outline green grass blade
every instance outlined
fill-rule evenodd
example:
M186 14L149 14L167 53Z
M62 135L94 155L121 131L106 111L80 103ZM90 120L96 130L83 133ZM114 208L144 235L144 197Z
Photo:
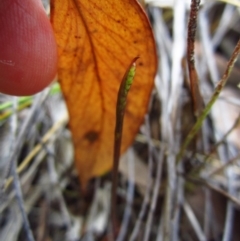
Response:
M0 122L5 120L6 119L10 116L12 115L12 108L13 104L12 101L8 101L1 104L0 105ZM33 96L24 96L18 98L18 106L17 110L19 111L31 105L33 100ZM54 95L61 92L61 91L60 87L58 83L54 83L56 84L53 84L50 91L50 95Z
M181 160L186 149L198 131L201 127L203 122L206 118L210 111L214 103L215 103L219 96L229 77L233 68L234 64L236 61L240 52L240 40L239 40L234 50L230 60L228 63L227 68L222 78L219 82L210 100L203 111L200 115L195 124L190 131L185 140L178 154L176 159L177 163Z

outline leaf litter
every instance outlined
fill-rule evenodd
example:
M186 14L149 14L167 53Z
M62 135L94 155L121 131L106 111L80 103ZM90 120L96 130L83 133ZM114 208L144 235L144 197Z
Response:
M185 62L186 50L186 34L188 20L186 16L189 12L186 6L179 9L179 5L161 8L161 1L152 1L146 6L150 14L160 58L159 69L151 99L151 106L143 124L133 144L123 158L127 165L120 164L119 181L117 191L118 206L117 210L119 233L118 240L233 240L240 241L240 235L238 227L240 216L239 210L240 192L239 181L240 177L239 140L239 124L235 124L240 112L239 95L239 79L240 63L238 59L225 88L202 128L201 133L185 152L184 157L178 166L174 165L175 158L194 121ZM73 146L67 124L68 116L61 93L50 95L45 92L33 98L33 104L17 112L16 98L0 95L1 104L10 101L16 104L11 107L12 115L1 121L1 165L0 240L27 240L13 186L11 184L4 190L7 181L6 176L9 171L9 155L14 156L13 147L18 145L19 151L16 155L18 167L37 145L41 147L19 174L21 183L24 203L35 240L107 240L110 206L111 174L92 179L83 193L80 187L78 177L73 164ZM240 35L238 26L240 21L238 9L230 3L226 4L216 1L209 3L205 1L200 8L195 50L196 69L198 73L200 90L205 103L209 100L217 83L220 79ZM29 119L27 129L19 144L14 136L14 129L17 137ZM228 22L222 20L225 12L233 11ZM49 138L45 143L42 139L49 132ZM51 132L52 127L57 125L55 131ZM141 180L141 172L145 172ZM185 30L179 33L178 29Z

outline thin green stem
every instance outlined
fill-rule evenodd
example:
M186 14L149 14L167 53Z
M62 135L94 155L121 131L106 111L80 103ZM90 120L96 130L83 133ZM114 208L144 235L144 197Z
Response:
M203 111L200 115L195 124L190 131L185 140L178 154L176 159L177 163L181 160L186 149L198 131L201 127L203 122L206 118L210 111L214 103L215 103L219 96L229 77L233 68L234 64L236 61L240 52L240 40L239 40L234 50L230 60L228 63L227 68L222 78L219 82L210 100Z
M116 194L118 179L118 169L120 156L122 133L124 116L127 99L127 95L133 82L133 80L135 75L136 67L135 61L139 58L137 57L133 59L124 76L121 83L118 94L116 110L116 125L115 127L114 146L113 169L112 174L112 185L111 206L111 220L112 224L113 238L115 239L117 233L116 216L116 198L117 194Z

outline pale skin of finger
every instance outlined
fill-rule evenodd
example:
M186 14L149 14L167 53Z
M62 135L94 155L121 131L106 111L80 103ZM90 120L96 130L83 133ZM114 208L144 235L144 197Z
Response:
M40 0L1 0L0 9L0 92L3 93L13 95L31 95L40 91L50 84L56 75L57 67L57 48L50 22L46 15Z

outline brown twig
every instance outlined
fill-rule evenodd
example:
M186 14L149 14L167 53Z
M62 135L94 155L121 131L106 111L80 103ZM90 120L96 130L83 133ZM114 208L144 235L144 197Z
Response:
M188 37L187 41L188 45L187 48L187 57L189 73L190 85L191 93L193 104L193 108L195 116L198 117L202 110L203 106L203 102L201 94L199 88L198 76L197 72L195 68L194 53L194 45L196 32L197 22L197 18L200 2L200 0L192 0L190 14L188 26Z

